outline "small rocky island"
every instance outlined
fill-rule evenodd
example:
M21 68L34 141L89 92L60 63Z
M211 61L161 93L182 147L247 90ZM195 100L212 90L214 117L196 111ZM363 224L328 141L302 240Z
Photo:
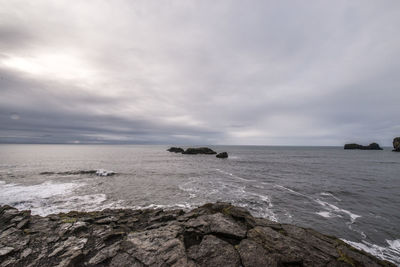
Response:
M228 158L228 153L226 152L222 152L218 154L215 156L218 158Z
M204 205L191 211L151 209L138 210L124 209L107 210L91 212L73 212L48 215L44 217L32 215L30 211L20 211L9 206L0 206L0 266L180 266L276 266L395 266L394 264L380 260L371 255L356 249L334 237L325 235L310 229L287 224L280 224L269 220L254 217L245 209L233 206L228 203L215 203Z
M215 151L207 147L201 147L197 148L188 148L183 152L181 153L186 154L218 154Z
M167 150L167 151L177 153L183 153L184 151L185 150L179 147L172 147L168 149Z
M393 149L394 147L393 151L396 152L400 152L400 137L397 137L393 139Z
M384 150L376 143L372 143L367 146L357 144L353 143L349 144L345 144L344 146L344 149L349 149L349 150L353 149L366 150Z
M193 155L201 154L210 155L216 155L217 158L228 158L228 153L226 152L218 153L211 149L207 147L189 148L188 147L185 151L183 148L177 147L170 147L170 148L166 150L170 152L179 153Z

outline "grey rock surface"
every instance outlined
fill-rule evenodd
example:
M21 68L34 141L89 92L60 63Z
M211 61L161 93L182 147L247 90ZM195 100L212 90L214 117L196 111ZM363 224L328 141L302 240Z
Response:
M169 147L171 148L167 149L167 151L177 153L183 153L184 151L184 149L179 147Z
M188 148L182 153L185 154L217 154L217 152L216 152L211 149L207 147L200 147L198 148Z
M400 152L400 137L397 137L393 139L393 149L394 147L393 151L398 152Z
M361 150L384 150L376 143L372 143L367 146L357 144L353 143L349 144L345 144L344 149L348 149L352 150L356 149Z
M228 153L226 152L222 152L220 153L219 153L215 156L218 158L228 158Z
M151 209L141 210L120 209L91 212L74 212L55 214L44 217L31 215L30 211L20 211L9 206L0 206L0 266L213 266L385 266L395 266L356 249L336 238L319 233L313 230L253 217L247 210L223 202L204 205L191 211Z

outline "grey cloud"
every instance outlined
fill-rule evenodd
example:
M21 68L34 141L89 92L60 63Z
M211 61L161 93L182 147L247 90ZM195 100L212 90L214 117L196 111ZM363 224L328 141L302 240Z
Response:
M399 101L400 39L397 33L400 23L400 4L396 1L388 1L383 4L370 1L341 1L306 4L302 1L228 1L189 3L182 1L171 1L162 6L152 1L83 1L76 5L70 5L65 1L49 2L12 1L4 3L0 9L0 91L1 119L0 142L66 142L181 143L329 145L339 145L348 141L377 141L390 146L391 137L399 135L398 106ZM12 114L19 116L18 120L11 119Z

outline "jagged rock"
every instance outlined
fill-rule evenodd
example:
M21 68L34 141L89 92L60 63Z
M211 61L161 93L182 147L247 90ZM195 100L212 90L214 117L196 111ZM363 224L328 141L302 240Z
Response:
M217 154L216 152L211 149L207 147L202 147L198 148L188 148L182 153L185 154Z
M358 144L353 143L351 144L345 144L344 149L351 149L368 150L384 150L376 143L372 143L367 146L360 145Z
M222 152L218 154L215 156L218 158L228 158L228 153L226 152Z
M400 152L400 137L397 137L393 139L393 147L394 147L393 151L396 152Z
M0 256L4 256L13 251L15 249L12 247L2 247L4 248L0 248Z
M240 266L240 259L239 255L237 251L231 244L212 235L205 235L200 244L190 247L188 251L188 256L196 263L201 266Z
M168 149L167 150L167 151L177 153L183 153L184 151L185 150L179 147L172 147Z
M246 209L219 202L204 205L191 211L151 209L139 210L121 209L90 212L74 212L55 214L44 217L33 215L26 211L20 211L8 206L0 206L0 266L194 266L340 266L396 266L354 248L334 237L324 235L313 230L286 224L281 224L260 218L254 218ZM19 228L16 225L26 220L30 222Z

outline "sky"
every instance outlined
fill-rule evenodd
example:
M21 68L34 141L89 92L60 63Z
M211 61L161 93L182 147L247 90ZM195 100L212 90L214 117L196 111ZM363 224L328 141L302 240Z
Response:
M94 0L80 1L0 0L0 143L83 143L277 145L342 145L349 142L367 144L373 141L388 147L395 136L400 136L400 0L371 1L367 0L309 1L284 0L280 1L210 1Z

